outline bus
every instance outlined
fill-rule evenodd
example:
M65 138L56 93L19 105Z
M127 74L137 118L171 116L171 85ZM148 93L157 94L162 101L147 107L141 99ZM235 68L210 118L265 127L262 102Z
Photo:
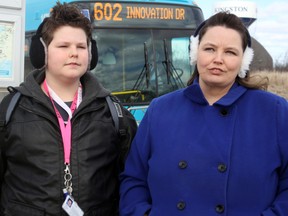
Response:
M75 1L59 1L76 4L91 22L93 27L93 31L92 35L97 43L99 59L96 68L92 71L103 85L119 98L123 105L127 107L134 116L137 122L140 122L150 102L154 98L170 92L184 87L191 75L192 69L189 63L189 40L198 25L204 21L203 12L194 1L190 0L120 0ZM43 1L33 0L26 0L25 53L25 77L33 68L29 59L29 49L31 38L44 18L48 16L51 8L55 5L56 1L47 0Z

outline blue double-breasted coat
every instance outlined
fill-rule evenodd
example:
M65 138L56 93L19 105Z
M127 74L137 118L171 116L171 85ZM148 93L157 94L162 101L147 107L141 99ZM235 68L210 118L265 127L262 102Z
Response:
M126 162L125 171L121 174L120 203L120 215L142 216L146 211L151 216L169 215L178 216L212 216L216 215L231 216L288 216L288 104L285 99L265 91L248 89L235 83L227 94L211 106L206 101L198 83L194 84L184 89L154 99L140 125Z

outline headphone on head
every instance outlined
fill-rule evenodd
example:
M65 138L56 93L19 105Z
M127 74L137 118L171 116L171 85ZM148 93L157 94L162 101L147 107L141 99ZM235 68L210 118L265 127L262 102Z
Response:
M43 27L47 21L48 19L49 18L45 18L38 28L35 35L32 36L32 38L29 52L30 58L30 60L33 66L37 69L43 68L43 67L47 65L47 47L44 42L42 38L42 31ZM89 70L93 70L96 66L98 61L98 53L97 44L95 40L91 38L90 45L89 52L90 59Z

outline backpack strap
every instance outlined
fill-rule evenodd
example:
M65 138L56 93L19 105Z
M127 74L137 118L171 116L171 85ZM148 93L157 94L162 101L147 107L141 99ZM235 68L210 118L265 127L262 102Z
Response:
M116 130L120 135L121 136L125 136L126 134L126 130L124 120L123 112L122 108L123 108L118 98L112 95L109 95L105 97L105 98L109 107L111 114Z
M6 126L10 120L10 118L18 102L21 95L21 93L17 91L18 92L13 92L11 93L2 100L0 106L0 126L1 128Z
M5 122L6 124L7 125L14 110L14 109L16 106L18 102L21 95L22 94L18 91L17 91L12 98L6 112Z

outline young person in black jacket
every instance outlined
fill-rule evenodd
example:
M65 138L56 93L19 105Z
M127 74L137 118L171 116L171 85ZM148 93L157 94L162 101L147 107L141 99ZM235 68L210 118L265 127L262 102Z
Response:
M132 115L122 107L119 118L123 115L125 133L120 136L115 129L110 110L105 98L110 94L89 71L97 65L97 51L96 42L92 39L90 22L76 6L58 3L53 8L49 17L44 19L32 41L30 52L31 62L37 69L30 73L24 83L13 89L20 92L21 96L8 124L1 132L0 146L1 154L0 160L1 168L0 173L1 215L17 216L46 215L76 215L113 216L118 214L119 186L118 175L123 164L125 149L128 149L136 131L137 125ZM8 96L2 100L7 100Z

